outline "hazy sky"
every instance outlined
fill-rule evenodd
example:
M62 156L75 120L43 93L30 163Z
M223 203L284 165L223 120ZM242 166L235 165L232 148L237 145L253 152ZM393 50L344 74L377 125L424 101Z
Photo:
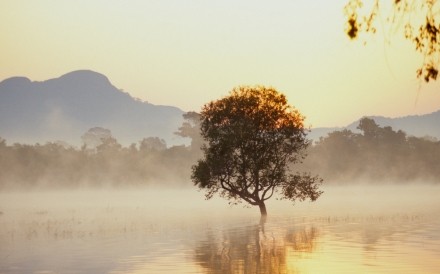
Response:
M235 86L245 84L261 84L271 86L286 94L290 103L299 109L307 118L306 122L315 126L343 126L364 115L398 116L429 113L440 109L440 81L418 88L420 83L414 73L423 60L413 52L411 43L401 39L401 33L371 36L351 43L344 33L343 7L348 0L284 1L230 0L215 1L203 0L162 0L152 1L81 0L77 1L63 0L0 0L0 14L1 49L0 54L0 80L13 76L25 76L35 81L55 78L73 70L90 69L106 75L115 86L153 104L174 105L186 111L192 110L199 111L204 103L224 96ZM385 42L383 37L391 37L391 45Z

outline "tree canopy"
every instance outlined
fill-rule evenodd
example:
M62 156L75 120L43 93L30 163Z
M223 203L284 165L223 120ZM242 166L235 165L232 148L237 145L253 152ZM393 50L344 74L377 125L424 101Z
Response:
M228 199L233 203L244 201L251 205L259 206L262 216L267 214L264 202L272 197L275 192L279 191L282 198L293 200L304 200L308 198L313 201L317 199L322 192L318 190L322 180L307 173L293 175L290 171L290 164L301 162L305 155L305 150L309 144L306 138L306 130L303 123L304 117L294 108L288 104L285 96L274 89L261 86L250 87L242 86L232 90L229 95L221 99L206 104L203 108L201 114L201 134L206 143L202 148L204 156L192 169L192 181L200 188L206 190L206 199L210 198L216 193Z
M422 78L427 82L437 79L440 60L440 27L439 8L436 0L394 0L387 2L392 4L392 11L386 18L386 22L396 29L401 30L405 38L413 43L415 50L423 56L423 62L416 72L418 78ZM380 15L384 5L383 1L377 0L372 0L371 8L364 13L364 2L361 0L349 0L344 10L347 20L346 34L352 39L358 38L360 32L376 33L377 29L376 25L378 20L382 23L384 18Z

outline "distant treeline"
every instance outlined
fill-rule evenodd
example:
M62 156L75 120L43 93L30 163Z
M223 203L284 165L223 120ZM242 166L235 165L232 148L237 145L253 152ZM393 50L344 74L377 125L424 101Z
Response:
M440 141L433 137L426 136L422 138L409 136L401 130L395 131L389 126L381 127L371 118L362 118L358 126L360 133L355 133L349 130L336 131L321 139L309 148L308 155L303 164L304 169L315 171L327 181L332 182L351 182L357 180L372 182L435 182L440 183Z
M79 148L73 147L63 142L51 142L43 145L39 144L31 145L15 143L9 146L5 139L0 138L0 189L17 188L31 189L36 188L58 188L92 186L125 186L146 185L173 186L185 184L190 184L191 165L201 156L200 144L197 143L198 129L198 113L191 112L184 115L185 121L175 134L192 139L191 146L176 146L168 147L164 140L156 137L149 137L127 147L123 147L111 134L110 130L98 127L90 129L81 137L83 146Z
M197 113L188 113L184 115L186 120L175 134L192 139L191 145L167 147L166 142L156 137L146 138L128 147L123 147L111 134L109 130L101 128L92 128L82 136L83 145L80 149L59 142L33 145L17 144L8 145L4 139L0 138L0 189L23 188L27 189L53 187L108 186L155 185L175 186L190 183L191 166L201 157L201 148L202 141L198 133ZM299 166L292 168L309 171L313 174L319 174L327 183L338 182L347 183L362 180L373 182L406 182L411 181L440 182L440 141L430 137L420 138L407 136L403 131L395 131L390 127L380 127L371 119L363 117L358 127L360 134L348 130L336 131L320 139L317 143L310 145L304 162Z
M8 188L23 187L27 188L42 187L60 187L97 186L113 186L159 184L177 185L176 183L189 183L190 168L195 158L190 148L183 146L174 146L170 148L158 148L139 146L122 147L118 142L106 142L93 150L84 148L78 149L71 147L66 147L57 143L52 143L31 145L15 144L8 147L2 139L0 143L0 188Z

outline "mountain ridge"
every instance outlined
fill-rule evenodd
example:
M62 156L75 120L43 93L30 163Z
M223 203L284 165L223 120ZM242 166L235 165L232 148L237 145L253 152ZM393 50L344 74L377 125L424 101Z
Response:
M135 143L146 137L159 137L165 139L169 144L186 142L173 134L181 124L183 111L173 106L158 106L136 99L129 94L113 86L108 78L102 74L88 70L79 70L67 73L59 77L43 81L32 81L25 77L12 77L0 82L0 117L2 117L0 125L0 136L8 141L28 143L62 140L74 145L80 145L80 136L90 128L98 126L110 129L117 140L124 144Z
M156 105L134 98L128 93L114 87L106 75L90 70L76 70L45 81L31 81L28 77L18 76L8 78L0 82L0 136L9 142L32 143L44 143L50 141L64 141L77 146L81 145L81 136L89 129L97 126L110 129L114 137L124 145L135 143L146 137L158 137L164 139L168 145L187 144L187 140L173 134L182 124L184 111L174 106ZM440 139L440 110L431 113L420 115L411 115L394 118L379 116L365 116L373 119L381 126L390 126L395 130L403 130L409 135L420 137L431 136ZM315 142L332 131L346 129L358 132L359 119L343 127L324 127L312 128L307 137Z
M393 130L401 130L410 136L422 137L429 136L434 137L440 140L440 110L429 113L420 115L410 115L392 118L378 115L364 116L357 120L349 124L345 127L322 127L312 128L308 138L314 141L318 141L320 137L325 137L329 133L334 131L347 129L357 133L361 131L357 127L361 118L365 117L373 119L381 127L389 126L393 128Z

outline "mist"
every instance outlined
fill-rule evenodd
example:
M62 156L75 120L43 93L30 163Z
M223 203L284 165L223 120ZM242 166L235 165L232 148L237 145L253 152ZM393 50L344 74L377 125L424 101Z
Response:
M32 145L15 143L9 146L4 139L0 139L0 190L64 189L110 187L125 188L130 188L138 186L160 186L164 187L189 185L190 172L192 163L199 157L199 153L185 145L167 147L165 141L156 137L150 137L124 148L108 131L108 136L95 135L91 137L85 134L84 145L80 148L73 147L64 142L49 142L43 145L38 144Z
M189 145L170 146L160 137L147 137L128 146L122 145L112 134L110 129L95 127L84 133L81 138L82 146L78 148L63 142L50 142L43 144L8 144L4 138L0 140L0 273L61 272L90 273L262 273L332 272L337 273L349 271L399 273L403 270L411 272L437 273L440 250L439 180L440 143L437 139L412 137L388 127L380 127L372 120L361 120L359 134L346 130L332 132L307 148L303 162L292 166L292 171L312 172L324 178L323 193L317 201L296 203L279 199L277 194L267 201L269 217L263 222L257 209L244 204L232 205L222 198L216 196L207 201L203 192L196 189L190 179L191 167L202 155L200 148L203 142L198 132L197 113L189 113L184 116L185 121L175 134L190 140Z
M301 169L314 171L321 175L327 183L334 184L354 184L359 182L377 184L385 184L394 183L398 184L413 183L429 183L438 184L440 180L440 142L437 138L429 136L419 137L409 136L403 131L394 129L388 126L380 127L372 118L362 118L358 126L359 134L346 129L332 132L309 147L308 154L303 163Z
M175 134L191 140L188 145L168 146L164 140L157 137L148 137L128 146L123 146L112 135L111 130L98 127L92 128L81 136L82 144L80 148L72 146L63 141L32 145L15 143L11 145L4 139L0 139L0 190L64 189L109 187L120 188L127 188L151 186L160 187L191 187L190 179L191 167L202 155L200 148L203 142L198 132L197 116L194 112L185 115L185 121ZM419 137L407 136L405 132L387 127L379 127L372 118L363 118L359 125L360 133L354 133L349 130L334 131L308 147L303 162L292 166L293 171L311 172L324 178L326 184L355 184L360 182L377 184L428 183L438 184L440 180L440 141L432 137Z
M350 185L324 185L325 194L316 203L298 203L293 206L291 202L273 199L267 202L271 213L265 225L259 222L259 212L253 208L229 205L225 200L216 197L206 202L203 194L191 188L181 189L169 189L150 187L138 187L134 189L107 189L43 190L28 192L0 192L0 242L1 273L63 272L90 273L242 273L246 271L254 273L277 273L308 272L319 273L324 270L334 273L349 271L402 273L402 268L409 272L437 273L440 248L439 230L440 220L438 214L440 187L433 185L401 185L375 186L363 184Z

